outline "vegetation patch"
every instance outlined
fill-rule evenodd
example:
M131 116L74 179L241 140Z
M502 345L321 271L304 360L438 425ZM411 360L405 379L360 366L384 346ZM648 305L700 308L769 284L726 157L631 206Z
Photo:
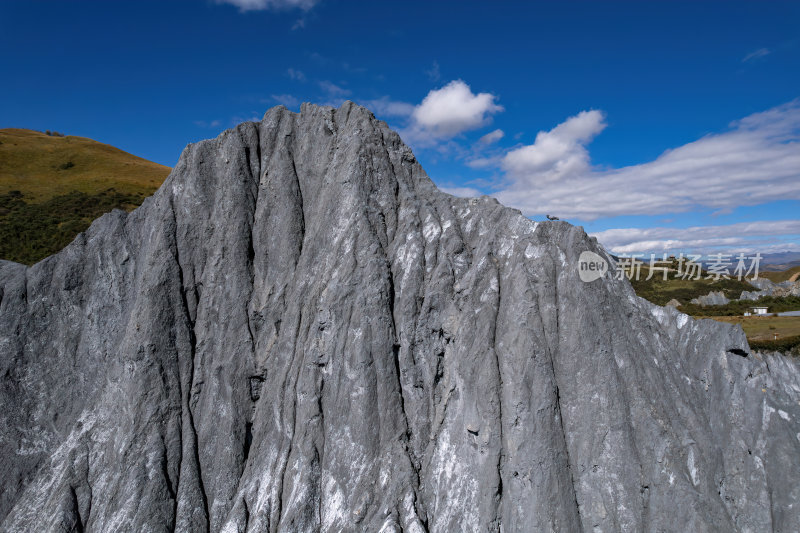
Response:
M800 317L788 316L751 316L747 317L741 316L716 316L712 319L723 322L740 325L744 331L749 341L773 341L776 337L779 339L796 336L800 335Z
M0 129L0 258L30 265L59 251L89 226L94 219L116 208L130 211L139 205L159 187L170 172L169 168L138 157L111 146L87 138L64 135L55 131L40 132L22 129Z
M795 356L800 356L800 335L792 337L787 337L782 339L757 341L748 341L752 350L765 352L772 351L776 351Z
M786 270L775 272L771 272L767 271L759 273L759 276L770 280L776 283L778 283L789 280L797 276L799 277L795 279L800 279L800 266L796 266Z
M757 306L768 307L769 313L774 313L800 310L800 297L796 296L786 296L780 297L770 296L766 296L756 300L742 300L732 301L726 305L712 306L703 306L692 304L681 305L679 309L682 312L697 317L741 316L752 307Z
M141 193L145 196L152 194L161 184L170 172L170 168L141 158L114 147L87 138L69 135L65 136L55 132L46 133L21 129L0 129L0 194L5 194L13 190L22 191L28 203L44 202L56 196L68 195L73 191L79 191L91 196L112 188L119 193L134 195Z
M743 280L732 279L707 279L707 272L702 272L700 279L682 279L676 276L677 264L675 270L668 272L667 280L663 280L663 272L655 272L651 279L646 279L649 274L648 266L642 266L639 279L632 279L631 283L637 295L655 304L663 306L674 298L682 304L680 308L681 312L688 312L685 307L691 299L706 295L711 292L722 291L728 299L738 299L743 291L751 291L758 290L749 283Z
M143 193L122 193L111 188L95 194L73 191L67 194L55 196L43 202L28 203L22 192L16 190L0 195L0 258L30 265L35 263L59 251L68 244L81 232L86 230L94 219L114 209L123 209L129 211L140 205L146 197Z

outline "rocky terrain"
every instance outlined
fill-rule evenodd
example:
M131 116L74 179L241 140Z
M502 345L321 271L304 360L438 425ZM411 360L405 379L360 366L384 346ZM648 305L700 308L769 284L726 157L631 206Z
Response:
M438 191L397 135L365 109L347 102L338 109L304 105L299 115L278 107L211 140L189 145L164 185L136 211L105 214L63 251L31 267L0 261L0 437L0 531L137 531L233 532L322 531L441 532L464 531L800 531L800 370L792 358L751 352L740 327L695 319L636 297L628 281L606 276L588 283L579 281L577 259L587 249L611 260L599 244L566 222L535 223L489 198L459 199Z
M690 303L698 305L702 305L706 306L711 305L724 305L729 303L731 301L720 291L713 291L708 294L691 300L690 299Z
M762 297L767 296L783 297L788 296L800 296L800 281L793 281L787 280L776 284L768 279L758 279L751 282L759 291L743 291L740 297L741 300L756 300Z

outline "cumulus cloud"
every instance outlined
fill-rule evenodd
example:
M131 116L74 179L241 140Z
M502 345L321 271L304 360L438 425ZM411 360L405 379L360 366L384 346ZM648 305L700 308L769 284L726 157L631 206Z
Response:
M749 53L743 57L742 62L750 62L755 61L762 58L771 53L769 49L765 48L761 48Z
M722 249L749 252L760 251L762 252L795 249L799 246L795 243L786 242L783 238L800 236L800 220L780 220L776 221L756 221L714 226L700 226L685 228L655 227L649 228L624 228L607 230L591 234L612 253L656 252L670 252L678 250L695 250L704 253Z
M487 145L493 144L497 142L504 137L504 133L502 129L497 129L493 131L482 136L478 141L480 144Z
M586 172L589 168L589 153L584 146L606 127L604 113L594 110L580 113L547 132L539 132L533 145L524 146L508 152L502 163L503 169L513 176L524 177L535 176L537 181L550 181Z
M474 94L468 85L461 80L454 80L441 88L430 91L420 104L414 108L411 119L413 123L409 132L414 139L444 139L453 137L463 132L476 129L485 125L491 121L491 115L503 110L503 107L495 103L496 96L489 93L482 93Z
M307 11L314 7L321 0L217 0L217 3L225 3L233 5L239 8L243 12L261 10L280 10L299 9Z
M494 193L500 201L518 208L529 215L551 214L588 220L619 215L680 213L703 208L725 211L744 205L756 205L777 200L800 199L800 102L794 101L731 123L727 132L706 136L693 142L665 152L652 162L615 169L597 169L592 166L586 146L606 125L601 111L583 111L549 131L538 133L535 144L511 150L502 159L499 166L506 172L499 190Z

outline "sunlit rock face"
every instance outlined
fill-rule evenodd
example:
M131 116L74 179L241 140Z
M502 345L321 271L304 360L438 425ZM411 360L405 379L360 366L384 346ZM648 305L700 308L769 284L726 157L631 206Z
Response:
M398 531L800 531L800 371L792 359L751 353L740 329L651 305L610 274L586 283L579 278L578 257L587 250L612 260L583 230L562 222L535 223L489 198L459 199L438 191L397 135L365 109L348 102L338 109L306 105L298 115L280 106L211 140L188 146L165 184L135 212L106 214L62 252L30 268L0 261L0 531L183 531L187 532Z

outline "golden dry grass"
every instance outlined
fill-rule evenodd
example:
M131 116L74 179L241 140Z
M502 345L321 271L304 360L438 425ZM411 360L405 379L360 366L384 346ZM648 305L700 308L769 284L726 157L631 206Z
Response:
M112 146L82 137L73 136L55 137L29 129L0 129L0 195L15 190L21 191L26 201L38 203L74 191L92 194L112 188L122 193L150 195L158 188L170 172L170 168L130 154Z
M776 283L788 280L795 281L800 277L800 266L796 266L786 270L777 272L760 272L758 276L766 278Z
M722 322L737 324L741 325L749 341L750 340L773 340L776 334L778 339L800 335L800 317L776 316L777 317L770 316L760 317L754 316L748 317L736 316L711 317Z

